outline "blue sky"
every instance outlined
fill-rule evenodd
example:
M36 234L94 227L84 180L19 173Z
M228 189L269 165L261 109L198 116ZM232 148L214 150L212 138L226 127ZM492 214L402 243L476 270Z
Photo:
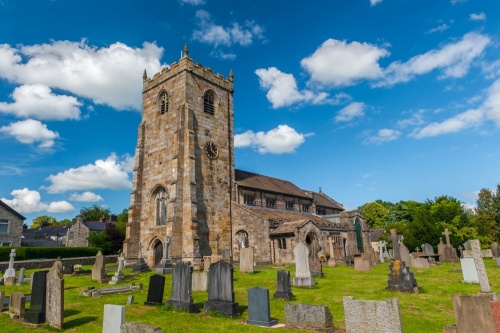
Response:
M235 160L237 168L289 180L303 189L323 191L350 209L377 199L390 201L409 200L425 201L439 195L452 195L471 207L480 188L494 188L500 181L500 2L488 0L404 0L254 1L200 0L94 1L0 0L0 141L2 156L0 167L0 198L27 217L27 223L39 215L50 215L58 219L73 218L81 208L97 204L107 206L116 214L129 206L137 127L140 122L142 74L145 68L150 76L179 59L184 44L188 43L191 58L227 77L231 68L234 72Z

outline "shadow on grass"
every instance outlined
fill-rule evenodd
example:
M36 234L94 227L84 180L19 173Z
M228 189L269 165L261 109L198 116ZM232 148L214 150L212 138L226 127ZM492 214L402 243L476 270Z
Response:
M97 320L99 318L95 316L88 316L86 317L82 317L71 320L64 323L64 328L65 330L78 327Z
M242 315L248 308L248 306L244 305L239 305L238 307L238 311L239 315Z
M80 313L82 312L78 310L68 309L69 310L64 310L64 318L66 318Z
M71 287L68 287L63 290L66 290L77 289L77 287L75 286Z

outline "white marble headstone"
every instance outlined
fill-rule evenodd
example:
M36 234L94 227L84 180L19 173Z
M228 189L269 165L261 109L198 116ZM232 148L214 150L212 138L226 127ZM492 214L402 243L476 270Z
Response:
M463 282L466 283L472 283L479 284L479 279L475 264L473 258L460 258L463 276Z
M103 329L102 333L120 333L120 329L121 325L125 323L125 306L106 304L104 306Z

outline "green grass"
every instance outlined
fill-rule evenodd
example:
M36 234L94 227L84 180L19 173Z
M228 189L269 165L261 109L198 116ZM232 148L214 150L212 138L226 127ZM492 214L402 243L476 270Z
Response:
M376 266L371 272L357 272L351 267L324 267L325 278L316 278L317 286L311 289L291 288L294 295L293 303L323 304L329 307L334 319L334 325L338 328L344 328L343 296L352 296L357 299L378 300L395 297L399 299L404 329L408 333L419 333L442 332L444 325L454 323L451 295L459 293L466 294L477 294L480 290L479 285L461 284L462 274L456 270L461 264L446 264L428 269L414 269L415 277L422 290L419 294L399 293L385 290L389 268L387 263ZM247 289L256 286L261 286L269 289L271 309L271 316L284 323L284 301L272 299L272 295L276 290L276 274L277 269L265 266L257 266L255 274L240 274L235 266L234 279L235 298L240 307L240 315L232 319L213 313L190 314L164 306L143 306L146 300L149 278L153 273L132 274L130 270L124 270L130 278L119 285L144 283L144 290L123 294L106 295L98 298L79 297L80 290L90 286L103 287L112 285L98 285L88 276L65 277L65 305L64 332L102 332L103 304L125 305L129 294L135 295L135 304L126 307L126 321L133 321L161 327L165 332L253 332L269 332L268 329L247 325ZM34 328L12 320L5 313L0 316L0 332L5 333L32 332L54 332L59 330L46 327ZM500 271L494 260L485 260L487 270L493 292L500 289ZM0 287L8 295L16 291L29 293L29 284L17 287ZM207 299L207 293L197 292L192 296L202 310L203 304ZM169 300L172 276L167 274L164 301ZM291 329L284 328L275 330L284 332ZM288 268L294 276L294 267ZM85 265L84 269L92 268Z

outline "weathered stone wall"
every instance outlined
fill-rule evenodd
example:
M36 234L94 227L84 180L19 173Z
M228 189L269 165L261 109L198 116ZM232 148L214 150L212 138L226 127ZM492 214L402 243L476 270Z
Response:
M37 269L50 268L57 259L46 259L42 260L36 260L14 261L14 268L17 270L21 268L30 269ZM64 267L71 267L77 264L84 265L93 265L95 262L95 256L91 257L86 257L66 258L60 259ZM105 263L117 263L118 255L105 255ZM0 262L0 271L4 272L8 268L9 262L8 261L4 262Z
M11 243L11 247L17 247L21 246L22 233L24 220L23 220L16 215L6 209L0 205L0 219L9 221L7 233L0 233L0 243Z
M83 223L83 218L79 215L76 219L76 223L71 226L68 230L68 236L67 234L68 240L66 246L71 247L87 247L88 243L89 229Z

